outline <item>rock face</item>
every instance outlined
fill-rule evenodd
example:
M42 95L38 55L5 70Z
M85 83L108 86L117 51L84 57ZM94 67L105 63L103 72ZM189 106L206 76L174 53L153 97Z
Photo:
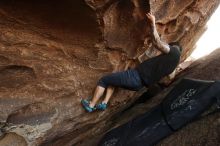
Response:
M14 145L18 144L23 145L91 145L90 138L103 133L111 127L111 120L120 112L132 103L140 93L129 92L124 90L118 90L115 95L108 110L104 112L98 112L90 114L86 113L81 107L80 102L81 98L85 98L91 95L97 80L104 74L118 70L122 70L129 64L133 62L133 58L143 53L144 49L148 49L151 44L151 40L148 21L136 19L135 14L138 9L134 4L137 3L147 11L151 10L156 16L157 26L162 38L168 42L179 41L184 48L183 59L193 50L193 46L204 30L205 23L220 3L219 0L205 0L201 1L197 0L175 1L156 1L152 0L148 1L124 0L119 1L113 0L65 0L61 1L57 0L22 0L18 1L12 0L2 0L0 3L0 122L1 132L6 131L8 134L0 138L0 145Z

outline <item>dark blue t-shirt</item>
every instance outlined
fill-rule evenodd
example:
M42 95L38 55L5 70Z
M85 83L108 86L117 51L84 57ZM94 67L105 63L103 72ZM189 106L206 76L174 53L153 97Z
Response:
M170 48L170 52L167 54L165 54L165 53L150 59L146 60L137 66L137 68L136 68L139 74L145 85L147 85L147 86L159 81L161 78L166 76L173 72L174 70L177 66L180 60L181 53L179 49L180 48L169 46Z

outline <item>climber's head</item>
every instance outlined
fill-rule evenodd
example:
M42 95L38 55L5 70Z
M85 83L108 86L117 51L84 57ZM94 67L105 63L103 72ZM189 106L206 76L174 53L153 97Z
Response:
M178 48L181 53L182 53L183 48L182 47L179 42L172 42L168 44L173 47Z

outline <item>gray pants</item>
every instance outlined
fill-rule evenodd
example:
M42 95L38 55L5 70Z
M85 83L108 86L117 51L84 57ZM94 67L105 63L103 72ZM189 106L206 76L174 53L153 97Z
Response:
M137 70L133 69L131 69L121 72L113 73L102 77L98 82L98 86L100 86L104 88L107 88L108 86L119 87L130 90L136 91L141 89L144 85Z

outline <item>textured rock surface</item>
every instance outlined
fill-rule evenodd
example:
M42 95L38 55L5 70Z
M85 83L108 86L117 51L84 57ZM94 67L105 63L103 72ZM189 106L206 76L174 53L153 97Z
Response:
M128 0L123 0L119 1L113 0L66 0L62 1L56 0L41 0L37 1L31 0L4 0L0 2L0 121L3 126L6 121L8 123L3 127L9 134L0 139L3 144L13 145L13 138L14 144L27 145L79 145L81 144L88 145L92 143L90 141L86 142L85 140L107 130L112 125L106 121L112 119L121 111L134 101L139 93L130 92L123 90L118 90L115 95L110 107L106 112L100 112L89 114L85 113L81 107L80 102L81 98L85 98L91 94L98 78L104 74L117 70L122 70L131 60L150 46L149 26L147 22L135 20L133 16L134 7L132 2ZM169 42L179 40L185 49L183 59L191 52L196 41L204 30L205 23L218 5L219 0L173 1L164 1L162 2L151 0L148 7L156 16L158 28L162 38ZM144 38L147 38L144 46Z

